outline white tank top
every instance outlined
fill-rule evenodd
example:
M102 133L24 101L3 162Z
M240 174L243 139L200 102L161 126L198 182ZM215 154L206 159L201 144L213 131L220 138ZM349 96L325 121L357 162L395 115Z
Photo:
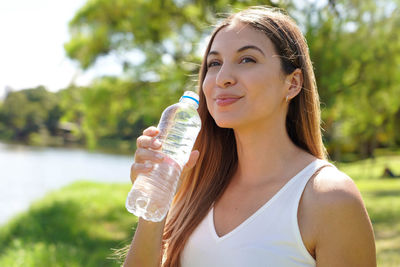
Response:
M314 258L310 255L302 241L297 218L298 205L302 194L308 181L319 168L325 165L333 166L337 170L333 165L326 161L317 159L307 166L291 179L265 204L232 231L221 237L216 234L213 215L213 206L189 238L181 255L181 267L251 267L266 266L270 267L317 266ZM333 168L322 168L324 170Z

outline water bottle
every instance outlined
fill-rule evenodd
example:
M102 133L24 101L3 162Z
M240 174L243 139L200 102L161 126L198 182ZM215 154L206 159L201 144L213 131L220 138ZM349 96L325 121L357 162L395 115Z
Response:
M183 167L189 159L194 143L201 127L201 121L197 110L199 102L199 96L195 93L190 91L186 91L181 98L179 102L166 108L162 114L158 127L161 133L156 137L162 144L159 153L162 153L164 158L162 163L155 164L151 172L144 174L138 174L126 201L126 206L127 210L137 216L149 221L157 222L163 220L169 209L173 198L176 192L178 182Z

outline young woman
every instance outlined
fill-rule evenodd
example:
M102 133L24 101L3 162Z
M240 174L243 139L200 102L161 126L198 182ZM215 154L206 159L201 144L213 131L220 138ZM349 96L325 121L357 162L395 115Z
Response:
M319 100L312 67L306 43L299 29L291 18L276 10L262 7L253 7L232 15L216 28L207 47L199 76L200 112L202 127L193 151L181 178L182 182L166 220L159 223L148 222L140 219L124 266L180 266L184 267L239 266L271 266L275 267L298 266L376 266L374 239L371 223L359 192L351 179L325 160L326 156L321 136ZM135 180L137 174L150 171L152 166L146 166L145 161L160 162L153 150L162 146L154 140L159 130L150 126L137 141L137 149L131 171L131 181Z

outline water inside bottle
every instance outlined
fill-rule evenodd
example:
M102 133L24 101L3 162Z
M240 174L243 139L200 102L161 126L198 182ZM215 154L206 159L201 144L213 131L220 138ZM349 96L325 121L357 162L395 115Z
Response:
M162 142L162 152L174 159L182 168L189 158L194 143L201 126L201 121L199 116L193 116L198 113L195 109L187 107L181 107L162 115L170 118L169 119L161 120L164 122L157 127L166 130L161 130L160 134L157 138Z
M182 170L178 163L166 155L164 155L163 163L155 164L152 171L146 175L142 174L139 174L134 184L134 186L128 196L126 206L129 211L137 216L153 222L161 221L167 213L170 205L174 196L179 179L181 171ZM154 179L155 176L161 179Z
M196 138L201 128L201 121L196 109L198 107L191 102L186 102L184 98L181 102L170 106L163 112L158 127L161 133L156 137L161 141L162 146L159 152L164 154L164 162L155 164L151 172L144 174L139 174L128 196L126 204L128 211L138 216L150 221L160 221L164 218L168 211L176 191L176 189L182 169L188 160Z

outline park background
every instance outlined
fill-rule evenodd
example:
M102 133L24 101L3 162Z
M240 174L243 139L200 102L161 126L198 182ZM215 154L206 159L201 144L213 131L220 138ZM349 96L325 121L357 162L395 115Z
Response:
M0 266L119 266L115 251L130 243L137 219L126 211L124 205L126 195L130 188L129 171L136 140L144 128L156 124L163 109L177 100L184 90L194 89L202 55L213 25L230 12L252 5L260 4L283 8L297 21L308 42L321 100L323 137L332 162L354 179L361 192L372 220L377 242L378 266L400 266L400 179L382 174L387 166L396 176L400 171L400 0L303 0L299 1L279 0L271 1L229 0L87 0L78 8L69 21L69 38L62 47L67 57L75 64L77 73L89 73L100 66L109 64L106 58L113 58L113 64L118 65L119 73L97 75L83 85L75 76L65 86L50 90L44 85L21 88L5 87L5 94L0 100L0 169L15 168L0 174L0 182L4 192L9 187L4 181L16 180L13 175L25 168L24 181L18 188L20 195L28 195L32 190L29 180L47 178L38 185L43 188L49 183L54 183L62 176L64 181L53 186L48 194L33 199L31 205L0 226ZM92 162L94 171L76 174L74 179L68 179L69 171L99 156L106 159ZM30 177L29 172L40 160L41 168L55 167L35 177ZM29 165L30 155L39 153L42 157ZM13 201L2 197L1 207L11 206ZM108 167L114 164L116 170L103 177ZM57 154L71 153L69 158L52 157ZM16 154L20 155L16 162L12 157ZM31 46L30 41L22 46ZM22 71L19 78L25 79ZM50 151L50 156L42 156Z

